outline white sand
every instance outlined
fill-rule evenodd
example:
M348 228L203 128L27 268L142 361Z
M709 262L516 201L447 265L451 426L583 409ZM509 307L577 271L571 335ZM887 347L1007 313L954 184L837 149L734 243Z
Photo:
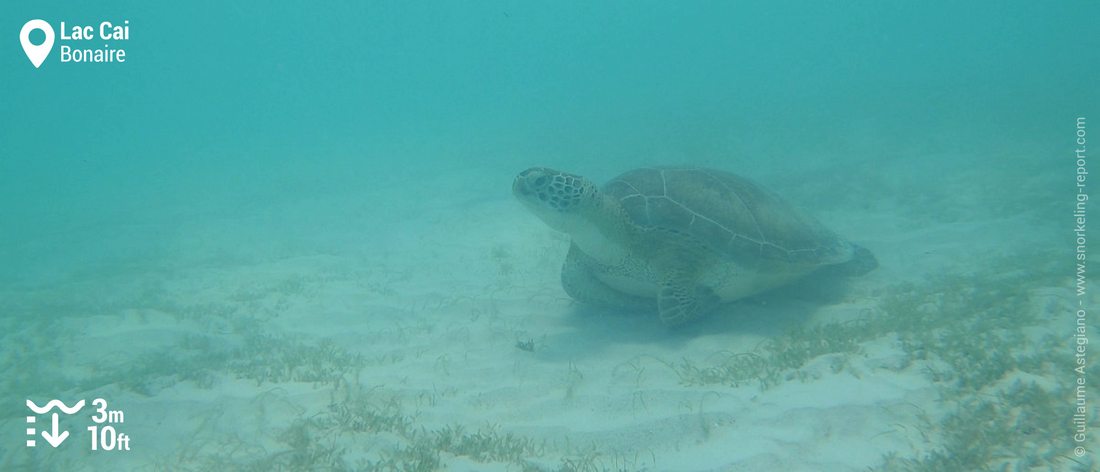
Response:
M996 251L1026 248L1031 240L1017 231L1019 220L980 218L982 208L969 206L967 218L932 225L904 214L867 194L870 207L811 205L829 224L875 251L882 267L848 284L838 294L806 283L729 306L710 319L670 332L653 315L600 312L573 304L560 289L557 273L568 242L528 214L506 194L513 169L494 169L489 175L453 173L402 191L423 196L410 206L389 197L386 188L366 188L355 196L331 195L305 201L281 202L208 223L168 225L152 230L161 237L156 262L100 278L92 273L31 291L6 294L29 316L61 315L56 323L15 322L5 337L5 356L18 360L20 348L42 358L13 369L41 369L66 376L63 401L104 397L127 414L121 429L132 437L132 452L88 453L85 417L67 419L74 436L57 450L21 448L23 428L18 408L3 419L0 467L170 470L325 463L321 457L291 461L292 450L343 449L336 457L348 466L386 459L388 451L411 444L410 434L460 425L469 433L490 427L542 445L522 460L551 470L568 464L614 470L863 471L882 463L884 453L914 458L940 447L938 435L926 428L945 414L939 386L928 377L929 361L909 362L893 335L862 342L858 354L828 354L812 359L773 386L686 385L673 367L685 361L710 366L729 353L748 352L795 327L855 319L868 314L892 287L988 258L976 236L997 234ZM261 381L234 371L227 363L248 364L254 371L270 359L240 359L248 336L274 339L273 352L326 343L363 359L362 369L344 373L340 382ZM342 416L329 408L342 403L408 417L405 430L362 431L321 423ZM453 470L521 470L517 463L443 452L441 466ZM298 421L310 420L307 444L295 443L283 433ZM463 184L478 179L502 190L491 196ZM1055 304L1067 294L1046 288L1043 296ZM201 379L177 377L174 369L199 371ZM148 359L182 362L166 370ZM202 353L226 351L203 366ZM518 341L533 341L533 353L516 348Z

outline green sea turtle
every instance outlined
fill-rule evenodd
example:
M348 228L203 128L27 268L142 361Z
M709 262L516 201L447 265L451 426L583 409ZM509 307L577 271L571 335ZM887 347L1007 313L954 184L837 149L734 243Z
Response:
M811 217L800 212L778 196L748 179L720 170L685 167L642 168L624 173L600 188L584 177L538 166L521 172L513 182L513 194L530 210L552 228L570 234L572 242L561 273L562 286L571 297L581 302L608 306L657 308L661 322L673 326L698 318L724 301L732 301L784 284L829 265L839 273L856 275L870 271L878 265L871 252L842 238Z

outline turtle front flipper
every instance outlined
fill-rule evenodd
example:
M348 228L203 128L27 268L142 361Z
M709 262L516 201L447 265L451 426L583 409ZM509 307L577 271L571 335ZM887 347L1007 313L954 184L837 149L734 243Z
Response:
M671 271L671 273L663 277L659 285L657 298L659 318L667 326L673 326L682 324L698 318L714 309L720 303L720 299L711 289L697 284L694 277L682 271Z
M652 299L634 296L618 291L604 283L595 275L594 268L595 262L574 244L572 244L566 257L561 274L562 286L568 295L579 302L608 307L644 310L652 310L653 304Z

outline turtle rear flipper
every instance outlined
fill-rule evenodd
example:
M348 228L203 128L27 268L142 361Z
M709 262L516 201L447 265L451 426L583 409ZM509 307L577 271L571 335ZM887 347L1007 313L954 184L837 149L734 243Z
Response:
M851 259L843 263L826 266L818 270L818 274L822 273L842 277L851 277L860 276L870 272L878 267L878 262L876 257L867 249L858 245L852 244L852 254Z

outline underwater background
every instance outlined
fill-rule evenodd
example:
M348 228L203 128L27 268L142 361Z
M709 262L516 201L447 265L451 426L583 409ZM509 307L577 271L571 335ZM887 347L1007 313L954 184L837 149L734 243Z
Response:
M1074 217L1077 138L1100 116L1099 6L1093 2L531 2L66 2L0 4L0 470L1096 470L1097 436L1075 441L1075 311L1097 306L1095 294L1074 292ZM530 166L550 166L603 182L633 167L700 164L753 178L877 255L879 270L846 282L812 279L736 303L681 330L668 330L651 315L594 310L571 302L558 281L569 238L546 227L510 196L512 177ZM17 39L24 23L34 18L77 25L130 21L125 63L61 63L56 46L41 68L32 67ZM26 447L27 402L88 400L84 411L60 419L72 436L58 447ZM89 451L94 398L127 415L115 428L131 437L130 451ZM1092 427L1100 417L1092 392L1082 418ZM1098 333L1095 314L1084 325Z

